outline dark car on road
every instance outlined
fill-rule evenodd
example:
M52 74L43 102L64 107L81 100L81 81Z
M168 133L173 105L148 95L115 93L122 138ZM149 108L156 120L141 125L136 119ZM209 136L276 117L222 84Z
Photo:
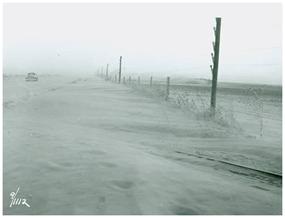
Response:
M32 72L28 73L25 79L27 81L38 81L38 77L36 73Z

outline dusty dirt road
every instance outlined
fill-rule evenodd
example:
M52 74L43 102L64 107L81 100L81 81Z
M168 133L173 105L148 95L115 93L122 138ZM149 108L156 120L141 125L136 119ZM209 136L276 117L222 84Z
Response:
M187 117L178 109L148 97L138 94L133 90L121 85L109 83L99 78L75 79L68 78L59 84L51 84L51 87L37 88L37 92L30 91L29 96L22 101L4 104L4 177L3 202L4 214L195 214L281 214L281 187L277 185L229 172L208 165L206 160L191 160L187 162L167 156L168 150L164 151L163 148L175 147L175 142L189 146L198 138L203 139L203 131L206 125L209 129L212 124L199 123ZM10 206L10 193L15 191L20 187L17 198L26 198L30 206L18 205ZM182 133L195 128L196 134L184 137ZM38 85L23 84L25 87Z

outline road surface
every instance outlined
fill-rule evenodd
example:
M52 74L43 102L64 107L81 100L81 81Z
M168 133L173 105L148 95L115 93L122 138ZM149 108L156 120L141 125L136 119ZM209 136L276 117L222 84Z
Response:
M49 87L42 81L42 87L32 88L24 99L17 101L4 102L4 177L3 202L4 214L190 214L281 214L281 186L277 184L225 170L207 159L191 158L182 154L174 153L176 142L185 146L193 144L197 138L207 140L219 133L220 140L231 143L232 139L220 134L211 123L202 123L188 117L180 110L164 102L138 93L134 89L93 77L91 78L73 79L69 78L60 82L50 82ZM30 206L22 205L9 206L11 202L10 193L16 191L19 186L17 197L26 199ZM28 84L23 82L22 89L38 86L39 83ZM205 127L213 129L213 136L205 135Z

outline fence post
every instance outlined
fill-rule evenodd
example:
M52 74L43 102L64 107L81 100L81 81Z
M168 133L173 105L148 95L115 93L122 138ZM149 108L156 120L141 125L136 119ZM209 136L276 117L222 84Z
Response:
M211 100L211 111L213 114L213 115L215 114L216 102L216 98L217 82L218 70L219 60L219 56L220 38L221 22L221 18L217 17L216 20L216 28L214 28L215 38L215 42L213 42L213 49L214 55L212 52L211 54L213 63L214 64L209 67L211 67L212 75L212 81Z
M152 75L150 78L150 87L152 87Z
M119 84L121 81L121 68L122 60L122 56L120 56L120 60L119 71Z
M104 76L104 71L103 67L101 67L100 76L102 79Z
M106 73L105 80L108 80L108 70L109 64L107 64L106 69Z
M138 76L138 85L140 85L140 76Z
M167 101L169 97L169 91L170 81L170 77L167 77L166 90L166 95L165 100Z

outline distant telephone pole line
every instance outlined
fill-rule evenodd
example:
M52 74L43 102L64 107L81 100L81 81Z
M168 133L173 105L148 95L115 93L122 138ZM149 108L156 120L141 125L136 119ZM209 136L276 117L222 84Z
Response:
M120 56L120 60L119 69L119 84L121 81L121 68L122 60L122 56Z
M211 65L210 66L212 74L212 82L211 99L211 109L213 113L215 113L216 103L216 99L217 83L218 71L219 61L219 57L220 39L221 23L221 19L222 18L218 17L216 19L216 27L214 27L215 38L215 42L213 42L213 53L211 53L213 64Z

